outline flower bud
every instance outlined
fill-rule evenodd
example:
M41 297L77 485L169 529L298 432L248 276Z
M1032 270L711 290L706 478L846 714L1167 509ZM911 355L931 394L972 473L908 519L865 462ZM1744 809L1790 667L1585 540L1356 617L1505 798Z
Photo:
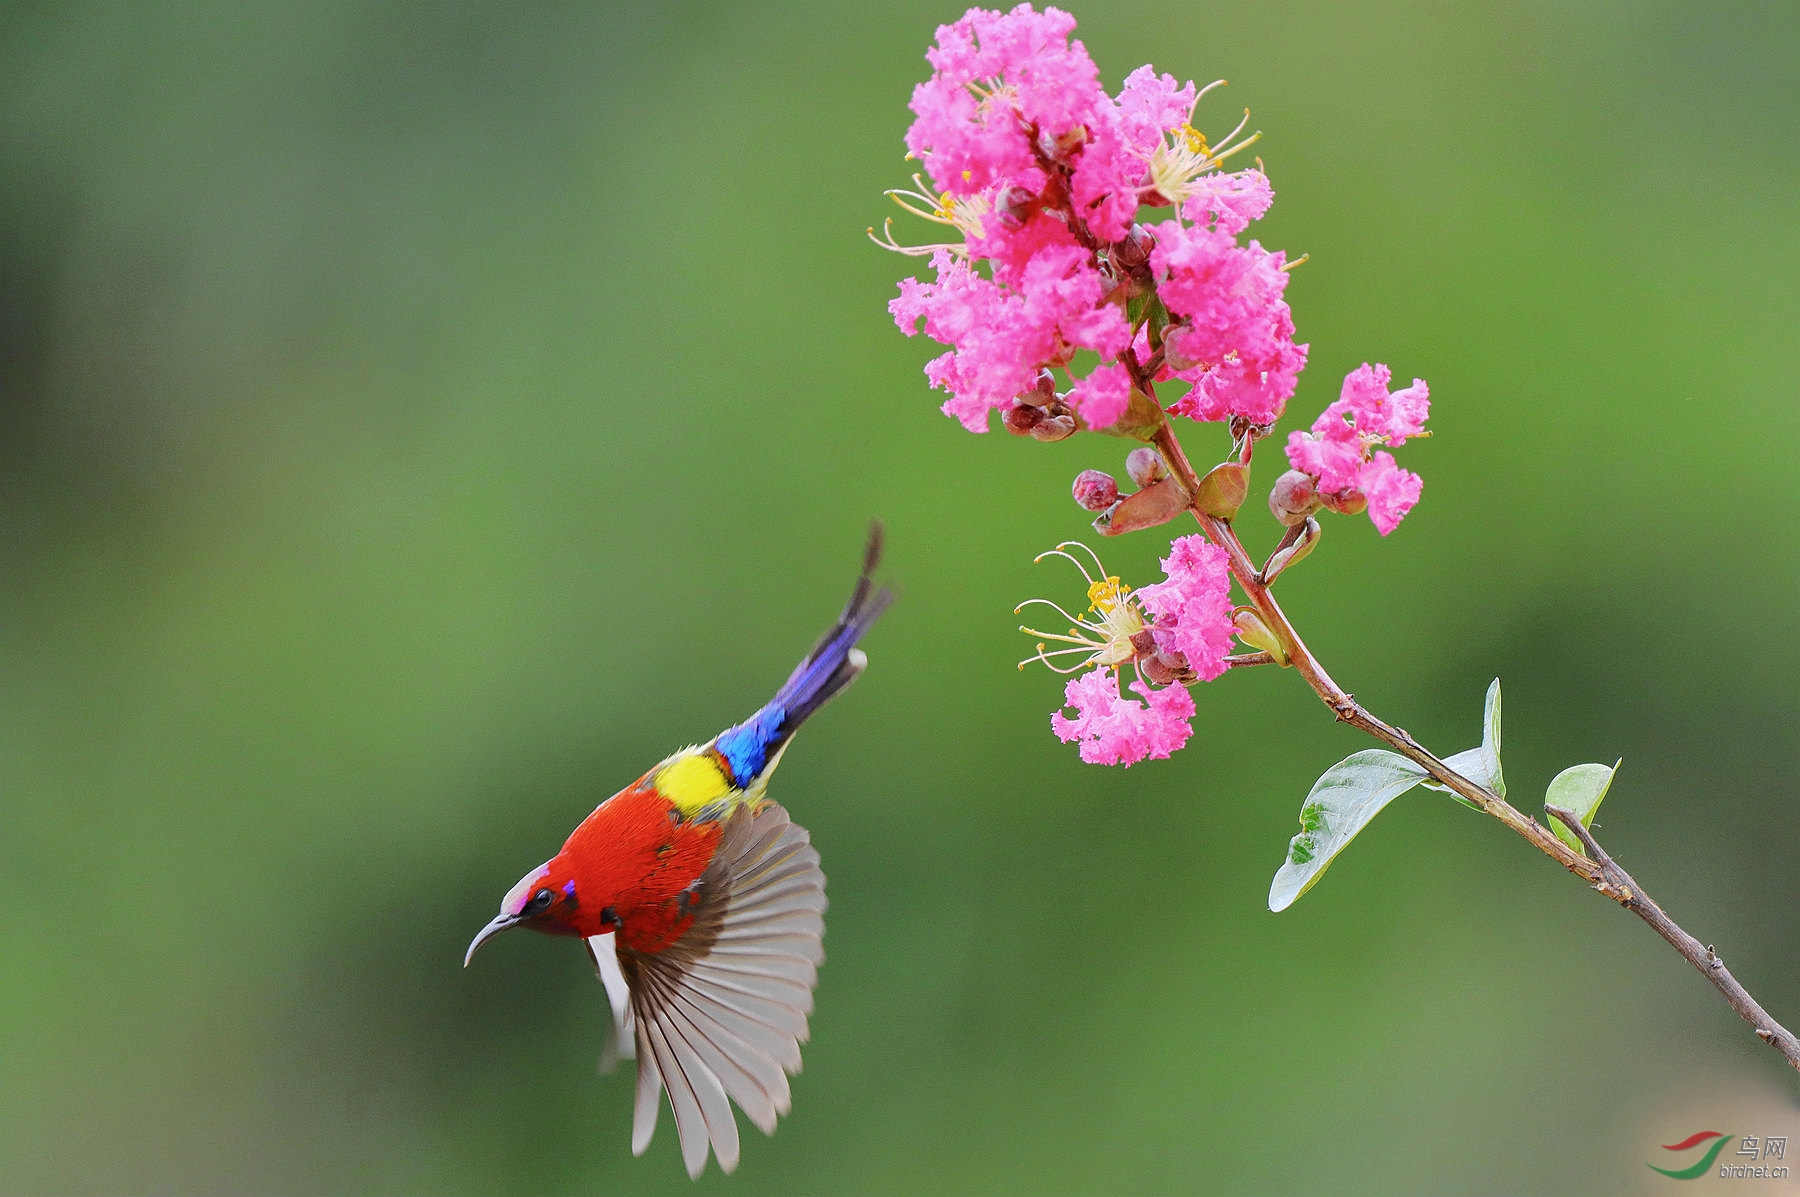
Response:
M1074 478L1072 489L1074 500L1084 509L1094 512L1104 511L1119 499L1119 493L1115 480L1104 472L1089 469L1083 471Z
M995 209L1001 224L1010 230L1016 230L1028 221L1039 208L1039 197L1027 188L1015 184L1006 189L996 200Z
M1071 156L1086 143L1088 135L1085 126L1077 126L1057 137L1053 137L1047 129L1039 132L1035 146L1039 154L1052 161L1064 163L1068 162Z
M1297 470L1289 470L1278 478L1269 496L1270 510L1283 525L1293 526L1298 525L1319 508L1321 502L1313 477Z
M1002 421L1006 430L1014 435L1022 436L1030 434L1047 417L1042 408L1024 403L1017 402L1003 412Z
M1149 486L1165 476L1166 470L1160 454L1154 449L1144 446L1131 451L1126 460L1127 473L1134 483L1141 487Z
M1354 515L1362 513L1367 507L1367 498L1360 492L1353 489L1333 494L1321 494L1319 497L1323 506L1327 509L1339 514Z
M1134 634L1129 638L1129 642L1137 653L1141 656L1152 656L1157 652L1154 632L1149 628L1145 628Z
M1163 334L1163 342L1164 364L1170 369L1176 371L1184 371L1192 369L1203 364L1202 360L1191 356L1183 350L1184 334L1189 327L1183 322L1169 325Z
M1180 672L1174 668L1159 655L1139 660L1137 667L1146 680L1155 685L1162 686L1172 684L1180 679Z
M1035 439L1046 442L1060 441L1074 434L1076 430L1076 422L1072 416L1060 415L1042 418L1029 430L1029 434Z
M1109 255L1112 263L1124 272L1130 272L1145 265L1155 244L1155 238L1142 224L1134 225L1124 239L1114 244Z
M1238 609L1233 616L1233 623L1237 637L1253 648L1269 652L1278 664L1288 666L1288 657L1281 643L1256 611L1247 607Z
M1053 403L1057 397L1055 376L1049 369L1040 369L1033 388L1023 393L1018 397L1018 401L1039 406L1047 406Z

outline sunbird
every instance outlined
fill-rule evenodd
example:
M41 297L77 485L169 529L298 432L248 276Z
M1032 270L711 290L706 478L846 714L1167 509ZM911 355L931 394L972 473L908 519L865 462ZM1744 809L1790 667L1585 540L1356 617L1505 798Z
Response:
M603 1063L634 1055L638 1066L632 1149L640 1156L651 1142L665 1088L690 1177L702 1174L710 1148L727 1174L739 1161L740 1143L728 1096L767 1135L792 1105L788 1076L799 1071L822 951L825 878L808 833L765 795L769 779L801 724L863 671L868 661L858 643L892 598L872 581L883 543L878 523L869 533L861 575L843 612L768 703L743 722L663 760L589 813L551 860L527 873L503 897L499 914L475 935L464 961L500 932L517 927L584 939L613 1011Z

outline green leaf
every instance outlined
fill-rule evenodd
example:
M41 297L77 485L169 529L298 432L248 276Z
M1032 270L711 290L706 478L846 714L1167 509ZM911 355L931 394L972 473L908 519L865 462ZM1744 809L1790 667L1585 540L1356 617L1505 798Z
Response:
M1545 798L1545 807L1555 806L1570 811L1578 817L1583 827L1591 827L1599 806L1604 798L1621 763L1622 759L1611 767L1593 763L1574 766L1559 773L1548 786ZM1573 850L1585 854L1585 850L1578 837L1553 816L1548 821L1553 832Z
M1233 462L1228 462L1215 467L1200 479L1194 502L1198 509L1217 518L1229 521L1234 518L1248 494L1249 467Z
M1406 758L1379 748L1360 751L1331 766L1314 784L1300 812L1301 832L1290 841L1288 856L1273 879L1268 903L1272 911L1283 911L1316 882L1339 852L1392 800L1420 783L1426 775L1423 769Z
M1129 296L1126 300L1126 312L1130 325L1134 331L1142 324L1152 304L1156 302L1157 296L1155 290L1148 290Z
M1163 334L1169 323L1169 312L1159 299L1150 307L1147 333L1149 346L1153 352L1162 347Z
M1165 422L1163 410L1154 399L1134 388L1131 392L1126 412L1110 426L1089 430L1107 435L1149 443Z
M1506 792L1501 763L1501 696L1500 681L1496 678L1490 686L1485 699L1483 738L1481 746L1446 758L1444 763L1456 772L1493 792L1496 796L1504 798ZM1426 781L1426 787L1450 794L1465 805L1480 811L1479 806L1436 782Z

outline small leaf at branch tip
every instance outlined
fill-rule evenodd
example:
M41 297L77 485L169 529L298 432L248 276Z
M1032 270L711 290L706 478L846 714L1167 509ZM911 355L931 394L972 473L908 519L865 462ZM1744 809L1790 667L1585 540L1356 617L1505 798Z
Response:
M1611 767L1600 764L1582 764L1565 769L1554 778L1546 789L1545 809L1553 806L1567 810L1578 818L1583 827L1591 827L1595 816L1622 762L1622 758ZM1565 844L1578 853L1586 854L1584 846L1576 835L1554 817L1547 817L1551 829Z
M1214 467L1200 481L1194 499L1195 507L1206 514L1227 521L1234 518L1248 494L1249 467L1231 461Z

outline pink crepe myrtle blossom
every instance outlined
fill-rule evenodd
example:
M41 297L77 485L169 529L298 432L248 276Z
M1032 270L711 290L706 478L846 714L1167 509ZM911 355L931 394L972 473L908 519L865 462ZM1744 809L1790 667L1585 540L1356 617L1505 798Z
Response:
M1359 472L1357 488L1367 499L1369 517L1383 537L1391 532L1418 501L1422 490L1422 479L1416 474L1396 466L1393 455L1379 450Z
M1285 253L1268 251L1255 241L1240 246L1232 234L1196 226L1187 229L1170 223L1158 226L1158 240L1150 259L1163 303L1179 322L1166 336L1166 376L1190 382L1192 388L1169 410L1196 420L1211 421L1241 417L1258 426L1276 422L1294 392L1309 347L1294 342L1294 323L1284 295L1288 279Z
M1067 40L1076 23L1070 14L1048 6L1042 14L1023 4L1005 13L972 8L958 21L939 27L935 45L926 56L935 73L915 88L910 106L917 118L906 135L909 154L922 161L939 189L960 197L977 193L1002 179L1036 190L1043 183L1032 132L1054 143L1088 124L1097 102L1104 99L1095 66L1081 42Z
M1196 106L1209 90L1144 66L1130 74L1116 97L1108 95L1068 13L1023 4L1005 13L975 8L939 31L927 58L934 73L914 91L907 148L930 178L888 193L908 212L951 229L957 239L913 247L896 242L890 226L875 241L887 248L932 259L935 281L905 280L890 310L909 336L920 330L951 348L925 367L931 385L951 392L942 409L975 432L986 429L990 410L1009 410L1043 367L1065 368L1076 350L1094 350L1103 365L1080 380L1071 375L1069 400L1089 428L1110 427L1128 403L1121 357L1147 363L1151 354L1142 316L1135 349L1125 303L1153 288L1174 318L1157 381L1185 381L1192 389L1170 410L1196 419L1274 422L1294 390L1307 348L1293 343L1293 320L1284 299L1286 256L1235 238L1268 209L1274 193L1260 168L1224 174L1221 164L1260 136L1239 137L1243 124L1214 146L1192 125ZM1175 218L1146 227L1135 225L1142 204L1167 208Z
M1065 542L1039 558L1059 556L1075 564L1088 584L1089 608L1079 617L1047 599L1031 599L1021 606L1046 605L1071 623L1068 633L1043 632L1026 626L1020 630L1041 638L1036 653L1020 666L1036 661L1073 676L1065 686L1065 705L1077 711L1072 719L1060 711L1052 715L1052 729L1062 741L1080 741L1082 761L1100 764L1127 764L1167 756L1187 742L1195 709L1184 683L1215 678L1226 670L1233 629L1226 553L1196 534L1176 540L1163 564L1165 581L1135 591L1105 571L1094 552L1078 542ZM1139 675L1127 689L1143 701L1121 694L1119 672L1130 665ZM1094 568L1070 552L1072 548L1084 551ZM1058 660L1073 658L1075 663L1064 667Z
M1028 261L1015 287L981 276L963 259L941 248L932 258L939 277L932 283L903 279L899 296L888 305L900 329L913 336L922 320L926 334L954 348L927 365L926 372L933 386L952 392L943 409L973 431L985 431L988 411L1010 407L1015 398L1036 385L1040 369L1049 364L1065 364L1075 348L1091 349L1110 360L1129 343L1130 327L1117 304L1099 304L1107 284L1078 246L1050 246Z
M1423 486L1420 477L1397 466L1391 453L1375 451L1378 446L1400 446L1409 438L1427 435L1423 428L1429 409L1429 388L1423 379L1415 379L1412 386L1390 393L1391 372L1386 365L1365 363L1346 377L1338 400L1327 407L1308 431L1291 433L1286 451L1292 468L1313 477L1326 502L1343 508L1365 500L1371 520L1385 537L1417 503Z
M1097 368L1074 385L1067 398L1089 428L1104 428L1116 423L1125 412L1130 402L1131 380L1124 367L1117 365L1105 365Z
M1116 672L1101 667L1070 679L1065 688L1065 703L1077 712L1072 720L1059 711L1051 715L1052 732L1063 742L1079 741L1080 758L1088 764L1129 765L1147 759L1165 759L1189 740L1195 708L1192 695L1180 684L1154 689L1137 680L1129 688L1144 699L1143 703L1120 695Z
M1152 636L1160 649L1183 656L1189 669L1201 680L1212 680L1226 671L1233 633L1228 554L1199 535L1187 535L1172 542L1169 556L1161 559L1166 581L1138 588L1137 597L1144 610L1153 617Z

